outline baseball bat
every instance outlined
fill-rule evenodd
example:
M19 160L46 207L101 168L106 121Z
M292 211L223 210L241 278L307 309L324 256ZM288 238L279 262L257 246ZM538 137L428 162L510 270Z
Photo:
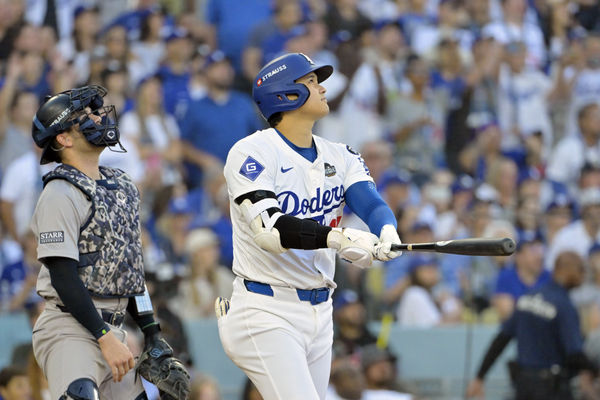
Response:
M495 239L473 238L467 239L460 239L444 241L420 243L411 243L393 244L391 248L392 251L434 252L475 256L504 256L511 255L515 250L516 246L514 241L509 238Z

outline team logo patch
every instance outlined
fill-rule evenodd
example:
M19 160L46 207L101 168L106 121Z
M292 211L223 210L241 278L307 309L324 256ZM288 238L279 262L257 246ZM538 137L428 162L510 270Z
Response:
M259 175L260 175L264 168L261 164L250 156L248 156L242 165L239 172L241 175L254 182Z
M346 145L346 149L352 154L357 155L359 155L359 153L353 149L353 148L348 145Z
M334 166L327 163L324 164L325 170L325 176L327 177L331 177L335 175L336 174L336 170Z
M49 232L41 232L40 234L39 243L41 244L56 243L60 243L64 242L64 231L51 231Z
M262 80L263 79L259 78L256 83L257 87L260 87L262 84Z

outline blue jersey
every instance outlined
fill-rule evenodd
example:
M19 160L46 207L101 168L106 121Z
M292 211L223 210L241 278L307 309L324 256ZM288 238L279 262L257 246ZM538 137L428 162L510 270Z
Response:
M551 279L548 283L520 297L513 314L502 326L503 333L518 340L518 365L535 368L549 368L554 365L564 366L566 357L582 351L583 341L577 312L569 297L568 291Z

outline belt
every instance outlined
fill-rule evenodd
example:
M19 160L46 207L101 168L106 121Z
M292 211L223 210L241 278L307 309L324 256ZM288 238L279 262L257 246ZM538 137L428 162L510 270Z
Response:
M295 289L297 293L298 297L301 301L309 301L313 306L324 302L329 299L330 289L328 288L324 287L320 288L307 290L301 289ZM244 279L244 284L247 290L254 293L270 296L275 296L272 287L268 284L248 280Z
M101 315L103 320L107 323L120 328L124 321L126 313L122 311L114 311L103 309L101 309ZM56 306L63 312L69 312L65 306L61 305Z

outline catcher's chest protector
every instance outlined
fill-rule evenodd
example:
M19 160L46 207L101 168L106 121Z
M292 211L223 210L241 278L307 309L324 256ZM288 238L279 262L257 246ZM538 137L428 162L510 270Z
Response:
M72 166L61 165L43 177L44 185L54 179L65 179L83 192L92 203L90 217L81 228L78 245L79 255L78 273L86 288L97 297L124 297L144 293L144 280L139 213L139 192L129 177L120 170L100 166L100 170L105 179L96 182Z

